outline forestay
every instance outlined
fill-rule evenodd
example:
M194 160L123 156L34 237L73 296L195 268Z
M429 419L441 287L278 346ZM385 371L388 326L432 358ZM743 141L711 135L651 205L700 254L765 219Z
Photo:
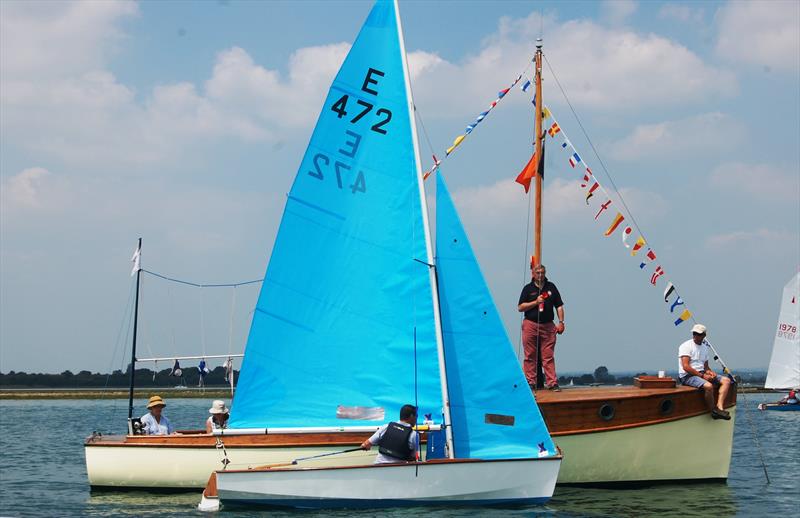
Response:
M800 327L800 271L783 288L780 313L770 362L766 381L765 388L791 388L800 387L800 335L798 327Z
M418 401L421 414L430 413L440 417L442 407L429 270L415 156L394 3L381 1L373 7L332 85L288 197L251 326L230 422L231 428L363 426L396 420L402 404Z
M556 449L521 370L515 354L440 171L437 177L436 230L436 257L448 382L455 453L457 458L475 458L490 459L519 458L556 455Z

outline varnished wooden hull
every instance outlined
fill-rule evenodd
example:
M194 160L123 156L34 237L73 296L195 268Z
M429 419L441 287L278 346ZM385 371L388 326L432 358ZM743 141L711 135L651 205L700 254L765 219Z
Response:
M730 462L734 421L713 420L707 411L701 392L685 387L666 389L611 388L600 387L588 389L567 389L558 393L540 391L536 393L537 401L553 438L563 451L564 457L558 480L560 484L617 484L681 480L726 479ZM217 447L217 438L204 434L172 436L103 437L87 439L85 450L89 482L94 487L203 488L211 472L223 468L224 451ZM343 450L358 446L370 433L321 434L297 434L226 436L222 438L231 469L290 462L296 458ZM372 464L375 451L350 453L304 462L303 466L361 465ZM676 454L690 436L694 445L701 441L690 460L680 460ZM726 407L735 415L735 393L731 393ZM609 407L613 408L613 417L608 418Z

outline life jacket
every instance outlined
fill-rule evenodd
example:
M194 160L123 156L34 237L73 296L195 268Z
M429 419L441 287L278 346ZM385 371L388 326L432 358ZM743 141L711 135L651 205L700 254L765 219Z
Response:
M412 461L416 458L414 449L409 448L408 441L413 430L411 426L405 426L396 422L390 422L387 426L386 431L378 443L380 453L384 455L405 461Z

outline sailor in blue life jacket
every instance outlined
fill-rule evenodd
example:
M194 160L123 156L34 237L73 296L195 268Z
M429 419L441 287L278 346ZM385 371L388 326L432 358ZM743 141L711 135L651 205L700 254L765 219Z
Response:
M400 409L400 422L391 422L381 427L368 439L362 443L361 448L368 451L375 445L379 445L379 453L375 460L375 464L404 462L417 460L417 432L413 430L417 420L417 410L414 406L406 404Z

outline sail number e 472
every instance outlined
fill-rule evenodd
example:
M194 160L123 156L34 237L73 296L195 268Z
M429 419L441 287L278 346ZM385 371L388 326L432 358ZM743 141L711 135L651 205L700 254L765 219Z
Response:
M375 116L378 120L372 125L370 129L375 132L380 134L387 135L387 130L383 127L390 122L392 117L392 112L385 108L378 108L375 112ZM350 123L356 123L373 110L374 105L361 99L356 99L357 109L352 109ZM344 94L331 106L331 110L337 114L340 119L348 116L347 106L349 99L349 94Z

